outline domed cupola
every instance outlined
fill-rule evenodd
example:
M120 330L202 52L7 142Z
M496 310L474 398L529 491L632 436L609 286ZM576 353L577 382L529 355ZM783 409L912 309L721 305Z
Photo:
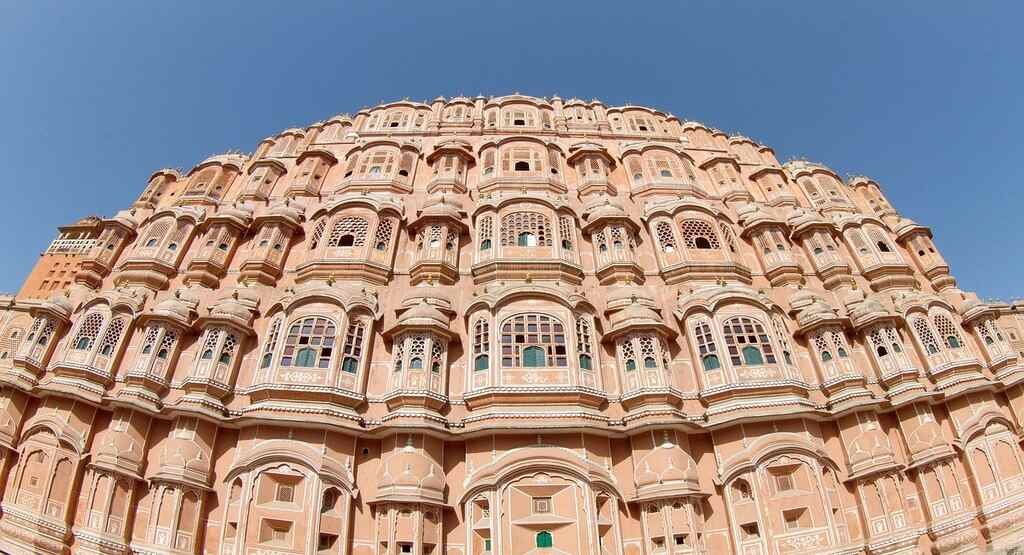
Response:
M391 340L393 357L388 392L386 399L389 409L394 410L400 407L424 407L435 412L447 403L448 364L449 343L459 337L450 328L451 319L454 314L450 297L437 287L417 287L405 297L397 311L396 323L384 333L385 338Z
M637 259L637 246L639 234L639 228L632 220L619 203L610 197L602 195L591 199L584 208L583 218L586 222L582 230L585 236L589 236L595 252L595 263L598 279L605 285L628 280L643 283L644 273Z
M119 400L155 413L162 408L162 398L169 390L172 370L177 363L183 338L190 330L197 317L198 298L191 289L178 289L138 316L136 325L142 334L142 342L135 352L135 359L126 361L129 367L125 377L125 387L116 392Z
M105 220L100 224L101 231L93 246L86 254L80 264L80 269L75 275L75 282L95 290L100 288L104 279L109 275L125 247L135 238L139 224L134 215L134 210L121 212L113 218Z
M839 315L838 310L821 296L807 289L800 289L789 298L789 303L798 325L798 331L806 333L821 325L838 324L843 322L847 319Z
M445 473L438 463L420 448L416 448L413 435L409 435L403 445L384 457L376 475L377 488L376 495L372 502L377 503L393 502L408 503L424 503L440 505L444 503Z
M678 445L669 440L669 435L666 431L663 442L635 460L634 480L636 491L635 499L639 501L648 501L656 499L689 497L690 496L708 496L701 489L696 465L692 457Z
M376 517L382 553L398 553L403 551L425 553L438 553L443 540L442 529L442 518L445 508L445 473L438 461L444 447L441 440L425 435L397 434L382 440L381 462L376 474L376 489L367 497ZM410 546L419 546L422 551L412 551Z
M24 339L20 343L14 357L13 366L5 372L0 372L0 381L17 388L29 390L36 386L57 346L59 341L68 329L73 307L65 291L65 295L55 295L29 311L34 320Z
M220 415L222 401L232 392L236 370L243 351L243 341L255 333L251 325L259 304L259 294L254 290L243 287L236 289L228 296L217 301L207 308L207 314L200 317L197 323L203 330L193 368L183 384L187 395L180 401L179 406L187 405L203 413Z
M903 246L911 255L912 259L917 267L930 282L934 289L941 292L956 287L956 280L950 274L950 268L934 244L931 229L907 218L897 217L892 226L896 242Z
M470 144L460 139L453 139L444 141L436 145L431 153L427 156L426 161L432 172L431 178L427 186L427 192L432 193L450 193L461 194L467 191L467 177L471 168L475 165L475 158Z
M623 406L629 410L639 406L668 404L675 405L681 401L671 389L676 385L670 366L672 358L668 341L676 335L675 331L665 323L653 295L646 287L627 284L609 291L605 313L610 324L602 340L615 346L621 371L624 396L622 400Z
M195 284L212 289L217 287L226 274L232 258L244 234L251 224L253 211L248 205L236 203L222 208L208 217L200 227L203 233L202 237L197 241L198 250L189 263L184 279L186 284Z
M854 283L849 264L844 258L835 239L835 225L825 220L816 212L802 208L796 208L789 215L787 220L791 231L790 237L801 244L807 258L811 261L818 276L823 282L826 288L831 290L852 287Z
M788 238L787 228L783 219L778 217L760 204L748 203L736 207L739 222L742 227L741 236L749 240L754 246L759 259L772 286L778 287L798 283L803 279L803 272L794 255Z
M417 216L409 225L409 229L415 239L413 256L414 260L410 269L410 277L413 284L435 279L446 285L452 284L458 279L459 248L468 227L462 221L465 215L461 202L453 195L442 193L436 193L427 197Z
M256 212L253 221L254 232L247 249L243 250L239 281L244 282L255 281L262 284L273 286L283 274L284 264L291 249L292 240L295 233L300 230L305 216L305 206L290 199L273 203Z

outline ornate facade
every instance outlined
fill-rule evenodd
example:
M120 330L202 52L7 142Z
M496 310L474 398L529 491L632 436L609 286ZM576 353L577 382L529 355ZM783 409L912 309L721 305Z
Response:
M1024 344L1024 323L1016 304L987 303L958 288L928 229L902 216L869 177L842 179L827 167L802 161L780 164L769 147L649 108L514 95L386 104L264 139L253 154L214 155L188 171L156 171L132 207L92 223L89 248L76 261L75 282L47 300L8 296L0 308L0 550L11 553L337 555L959 553L1012 545L1024 527Z

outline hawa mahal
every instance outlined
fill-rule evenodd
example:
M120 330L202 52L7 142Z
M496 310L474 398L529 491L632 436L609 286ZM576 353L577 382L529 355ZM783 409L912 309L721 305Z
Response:
M261 140L254 153L210 156L187 171L157 170L132 205L110 217L90 217L62 228L17 295L0 296L0 551L20 554L315 555L556 555L964 553L1011 547L1024 531L1024 304L986 301L960 289L926 227L899 214L876 181L801 160L780 164L770 147L647 107L516 95L391 102Z

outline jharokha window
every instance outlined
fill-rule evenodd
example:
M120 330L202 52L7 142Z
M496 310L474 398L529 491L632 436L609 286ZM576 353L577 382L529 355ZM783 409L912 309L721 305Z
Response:
M694 333L698 347L700 359L702 366L705 371L713 371L721 368L721 363L709 323L705 321L701 321L696 324L694 328Z
M735 317L726 321L723 326L723 333L730 360L733 366L754 366L766 364L776 364L776 359L769 338L762 324L748 317Z
M366 329L366 324L362 321L354 321L349 324L345 338L345 345L343 350L342 371L353 374L358 372L360 364L363 347L363 340Z
M539 246L551 247L552 243L550 224L548 218L542 214L531 212L518 212L504 216L501 223L502 246L534 247Z
M691 219L682 221L681 229L683 242L687 249L720 249L721 247L718 237L710 223L703 220Z
M492 220L491 216L483 216L479 222L479 250L484 251L489 250L492 246Z
M325 318L315 317L309 317L293 324L288 331L280 360L280 366L284 367L329 368L333 353L336 340L335 334L336 330L334 323Z
M670 253L675 251L676 247L676 240L672 228L668 222L659 222L656 227L656 233L658 242L663 252Z
M938 343L935 338L927 321L925 318L918 317L912 320L912 326L927 354L936 354L939 350Z
M363 246L366 241L368 227L368 223L365 219L357 217L345 217L336 222L331 231L328 241L328 247L356 247Z
M591 350L591 339L590 322L584 317L579 317L576 322L577 351L579 359L579 368L582 370L591 370L593 366L593 362Z
M481 318L476 324L474 328L474 342L473 353L474 357L473 364L474 371L484 371L489 369L489 352L490 347L489 326L489 322L485 319Z
M505 321L501 328L502 367L567 367L567 352L564 325L550 316L540 314L521 314Z

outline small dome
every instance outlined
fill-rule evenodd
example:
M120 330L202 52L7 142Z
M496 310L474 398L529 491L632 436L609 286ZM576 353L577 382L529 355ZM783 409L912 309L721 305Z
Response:
M421 210L421 216L426 216L443 217L458 220L461 218L462 205L456 197L443 194L428 195Z
M829 223L814 212L801 208L797 208L792 211L788 218L789 225L794 228L804 227L813 224L827 224Z
M225 217L238 218L236 219L246 220L252 216L253 210L245 204L240 204L236 205L230 205L226 207L222 207L218 212Z
M802 288L790 297L789 302L792 310L798 313L796 317L798 324L802 327L817 321L837 319L837 311L830 303L820 296L811 291Z
M439 326L447 329L450 319L434 306L428 302L427 298L422 298L420 303L415 305L404 312L398 319L397 325L402 326Z
M258 212L256 216L256 220L267 219L278 219L283 220L295 226L300 224L305 212L305 206L287 199L282 202L276 202Z
M171 296L159 302L152 308L150 312L155 315L165 316L186 324L190 322L194 315L195 309L198 304L198 300L187 290L183 290L179 289Z
M378 500L390 499L421 500L438 503L443 501L445 482L444 473L439 464L411 445L407 445L384 460L377 472Z
M49 299L40 305L40 309L50 312L64 319L68 319L73 311L73 307L71 302L66 296L58 294L53 296Z
M739 222L746 230L758 224L766 222L777 222L781 221L759 204L751 203L747 203L736 208L736 212L738 217Z
M656 447L648 454L638 461L634 475L634 480L639 494L647 496L656 496L661 489L664 494L675 493L682 490L692 493L698 493L700 489L696 466L692 458L678 445L667 442Z
M204 448L194 441L172 437L167 442L162 450L158 475L172 476L195 480L196 478L208 476L211 469L211 460Z
M450 310L453 303L450 294L442 287L421 285L416 287L411 288L407 294L403 297L402 306L415 306L425 299L432 304L440 306L445 310Z
M625 308L635 304L640 306L644 306L650 308L656 308L657 304L652 293L648 288L631 283L611 287L606 298L606 305L608 310L613 310Z
M597 200L587 204L584 208L583 213L589 224L606 219L623 220L629 217L621 205L613 201L610 197L602 196Z
M210 317L218 319L228 320L245 327L249 326L254 313L259 301L259 297L257 293L248 290L244 288L238 288L231 295L216 302L210 309Z
M642 323L646 324L660 322L661 319L655 311L648 307L635 302L622 310L618 311L608 318L613 329L616 329L625 324Z

